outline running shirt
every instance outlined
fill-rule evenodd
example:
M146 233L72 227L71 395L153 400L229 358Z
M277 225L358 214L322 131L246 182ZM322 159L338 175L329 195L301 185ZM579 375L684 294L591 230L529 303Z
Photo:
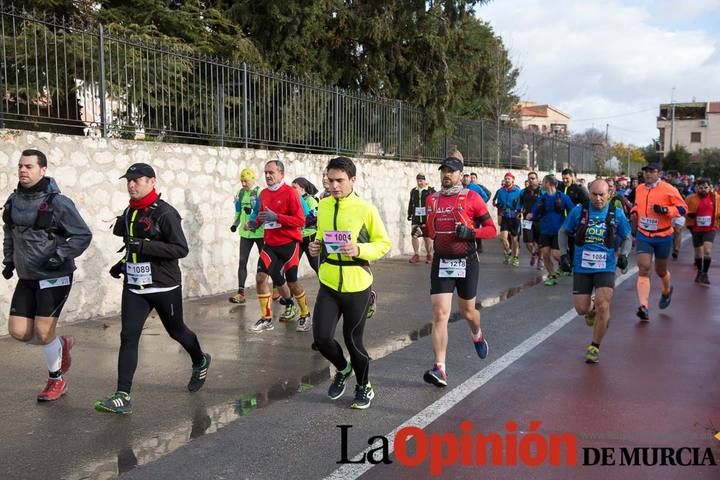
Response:
M699 233L712 232L717 230L720 223L720 199L716 193L712 192L703 197L697 194L690 195L687 199L688 210L687 227L694 233Z
M262 223L257 216L257 212L253 211L251 218L264 226L264 243L269 246L277 246L284 245L293 241L302 241L302 234L301 229L305 224L305 217L300 197L296 190L284 183L275 191L266 188L261 191L259 197L258 212L269 209L276 213L278 217L276 221Z
M234 199L235 211L235 215L233 225L238 226L238 232L240 237L250 239L263 238L264 234L262 226L254 231L243 228L250 218L253 208L257 201L259 194L260 188L256 186L248 191L241 189L236 195Z
M587 211L588 219L585 233L584 246L575 245L573 264L573 272L584 274L606 272L615 272L616 266L615 250L620 246L620 241L628 236L630 232L630 226L622 208L616 208L608 203L601 211L591 206ZM569 233L574 234L580 225L584 207L580 205L573 208L561 227ZM607 228L606 218L610 208L615 208L615 233L616 239L614 248L608 248L605 243Z
M521 191L520 198L523 215L525 216L532 211L532 207L534 206L542 192L542 191L539 187L534 189L526 188Z
M575 206L569 197L560 191L556 191L554 194L545 193L539 197L532 209L533 220L540 220L540 235L553 236L557 235L559 230L562 225L565 218L565 211L571 211Z
M687 211L687 206L683 198L676 188L664 181L660 181L648 187L645 183L637 187L635 194L635 204L630 212L638 216L638 231L647 237L664 237L673 235L672 218L684 216ZM653 208L656 204L668 208L668 214L657 214Z
M515 218L521 209L521 194L522 190L516 185L514 185L509 189L505 187L498 190L496 196L496 204L502 216L509 218Z

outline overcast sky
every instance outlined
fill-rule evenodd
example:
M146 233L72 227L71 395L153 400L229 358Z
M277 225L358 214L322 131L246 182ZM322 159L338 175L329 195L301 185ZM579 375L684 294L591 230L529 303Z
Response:
M660 103L670 103L673 87L675 102L720 100L720 0L493 0L490 4L476 8L476 16L490 23L509 48L514 62L521 70L517 91L523 99L554 105L571 116L570 127L575 133L594 126L603 131L608 122L611 140L644 146L658 136L656 121Z

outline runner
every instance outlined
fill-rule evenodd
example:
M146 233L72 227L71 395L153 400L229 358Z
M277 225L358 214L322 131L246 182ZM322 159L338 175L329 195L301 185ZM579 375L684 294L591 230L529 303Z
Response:
M537 270L541 270L544 266L540 257L538 244L540 235L539 224L538 222L528 219L528 216L531 212L533 207L542 193L542 191L539 187L539 180L536 172L532 171L528 173L527 182L528 186L520 193L520 202L522 210L523 220L522 225L523 241L531 255L530 266L534 266L537 261Z
M345 391L347 379L355 371L357 383L352 408L365 409L370 406L375 393L369 379L369 357L363 345L363 336L373 281L373 276L369 269L369 262L382 258L391 248L391 243L377 209L354 193L353 189L356 178L356 166L348 157L336 157L328 163L327 170L332 196L321 200L318 211L318 224L317 239L309 245L312 256L320 256L319 280L320 286L314 311L313 337L316 345L321 354L335 366L337 372L328 390L328 396L333 400L340 398ZM341 315L343 319L343 338L350 357L348 363L339 343L335 339L335 331Z
M244 228L245 224L249 221L250 215L259 195L259 186L255 186L255 171L249 168L244 168L240 175L242 189L235 195L235 217L233 223L230 228L231 232L238 232L240 237L238 273L238 289L237 293L230 297L229 302L244 305L246 304L245 283L247 276L247 264L253 245L257 246L258 252L262 251L263 243L263 228L251 231Z
M23 151L18 161L18 182L16 190L9 197L3 207L4 254L2 276L9 281L16 269L19 279L12 298L8 322L8 329L11 336L19 341L36 345L41 345L49 372L46 386L37 396L37 401L55 401L67 392L68 386L63 376L71 366L71 351L74 341L72 336L56 336L57 322L72 287L73 273L76 269L74 259L80 256L89 246L92 236L91 232L72 201L61 193L54 179L45 175L47 170L47 157L40 150L29 149Z
M435 254L431 270L431 300L433 311L432 341L435 359L433 367L424 374L424 381L440 387L447 387L446 355L448 340L448 322L452 306L453 292L457 289L459 310L470 327L471 338L476 352L482 360L488 355L488 345L480 327L480 313L475 306L479 273L479 260L476 250L475 238L495 238L496 228L484 202L478 194L462 187L463 162L451 156L440 165L442 190L429 197L427 205L429 234L433 238Z
M639 268L639 274L636 285L637 293L640 306L636 314L643 322L649 321L650 270L655 256L655 273L662 279L663 289L658 308L665 309L670 305L673 288L671 282L671 275L667 267L673 244L673 229L672 218L687 213L687 206L677 189L660 179L660 164L650 163L643 168L644 183L639 185L635 192L635 203L631 211L631 223L637 226L637 264Z
M427 218L425 210L426 200L428 196L434 192L433 188L429 187L424 174L418 173L416 177L417 186L412 189L410 193L410 198L407 211L407 218L411 223L411 241L414 254L409 261L411 263L418 263L420 259L420 238L422 238L425 246L426 256L426 264L432 263L432 241L427 235Z
M317 215L318 201L315 196L318 192L317 188L310 181L303 177L299 177L292 181L292 186L299 194L303 203L306 208L305 214L306 220L305 225L302 229L302 239L300 257L305 254L309 264L313 270L317 274L319 265L316 259L312 258L308 249L310 243L315 240L317 220ZM309 331L310 325L307 326Z
M125 253L122 259L110 269L110 274L117 279L124 274L121 308L121 328L117 386L116 391L105 398L96 401L94 407L97 411L120 414L130 414L132 410L130 392L138 360L138 347L143 328L149 314L154 308L170 337L179 343L192 358L192 374L187 387L190 392L198 391L205 383L211 360L211 355L203 352L195 333L186 326L183 319L182 280L179 259L188 256L188 246L181 224L181 218L176 209L161 199L156 190L156 173L149 164L137 163L131 166L121 178L125 178L130 199L129 205L115 223L113 233L123 238L125 246Z
M694 186L696 193L691 194L686 200L688 208L687 217L687 227L691 230L695 257L695 264L697 272L694 282L710 285L708 273L712 258L712 248L716 232L720 225L720 195L712 190L712 186L709 178L697 178Z
M519 237L521 230L521 191L520 187L514 184L515 178L511 172L507 172L504 176L503 181L503 187L498 190L495 195L497 208L500 212L500 237L504 251L504 264L508 264L515 267L519 266Z
M283 182L284 176L284 164L278 160L272 160L265 164L265 177L267 188L261 191L257 208L251 215L250 220L245 227L252 230L260 225L264 225L264 245L259 258L256 279L258 300L260 305L261 317L251 329L257 332L274 329L270 304L271 295L268 278L272 276L273 284L279 288L282 294L280 303L286 307L280 317L280 321L292 321L298 313L298 309L293 300L293 295L301 311L297 326L305 328L306 323L311 321L305 293L298 281L298 266L302 236L301 229L305 224L305 217L300 197L296 191Z
M575 310L580 315L585 315L587 324L593 327L592 341L586 350L585 361L589 363L598 363L600 344L606 332L610 316L610 305L614 292L616 267L625 270L628 261L627 257L632 247L629 224L622 209L609 202L609 186L605 180L594 180L590 186L590 204L575 207L565 220L558 234L560 251L568 253L569 232L574 235L576 247L572 261L573 279L573 295ZM570 270L570 256L566 253L561 258L561 262ZM618 258L615 254L619 247L620 253Z
M577 175L571 168L566 168L561 172L562 186L558 188L568 196L574 205L587 205L589 201L589 197L587 189L577 182ZM569 252L572 258L574 251L574 247L575 243L571 237L569 240ZM561 276L565 276L571 273L559 268L559 273ZM570 210L567 210L563 213L567 216Z
M540 223L540 236L539 240L540 254L543 259L548 276L543 285L552 286L557 284L558 275L555 271L553 260L559 261L560 257L558 238L558 232L565 218L565 211L571 211L575 206L567 195L557 190L557 183L554 175L546 175L543 180L543 188L545 193L540 196L527 218Z

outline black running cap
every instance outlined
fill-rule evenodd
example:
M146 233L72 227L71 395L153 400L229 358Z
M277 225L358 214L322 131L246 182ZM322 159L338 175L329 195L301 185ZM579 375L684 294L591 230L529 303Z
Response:
M446 167L454 171L463 171L463 162L456 158L452 157L447 157L442 163L439 169Z
M651 162L641 168L643 171L648 170L660 170L662 169L660 164L657 162Z
M133 180L142 177L156 178L155 170L149 165L145 163L135 163L129 167L127 171L120 179L125 178L128 180Z

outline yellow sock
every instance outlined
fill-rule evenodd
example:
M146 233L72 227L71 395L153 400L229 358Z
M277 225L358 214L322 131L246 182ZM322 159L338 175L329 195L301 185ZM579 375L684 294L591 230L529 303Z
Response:
M305 316L309 315L309 309L306 300L306 296L305 292L304 292L299 295L294 297L299 306L300 310L300 314L301 316Z
M258 294L257 296L260 307L261 316L265 319L271 319L272 315L270 307L271 301L271 294Z

